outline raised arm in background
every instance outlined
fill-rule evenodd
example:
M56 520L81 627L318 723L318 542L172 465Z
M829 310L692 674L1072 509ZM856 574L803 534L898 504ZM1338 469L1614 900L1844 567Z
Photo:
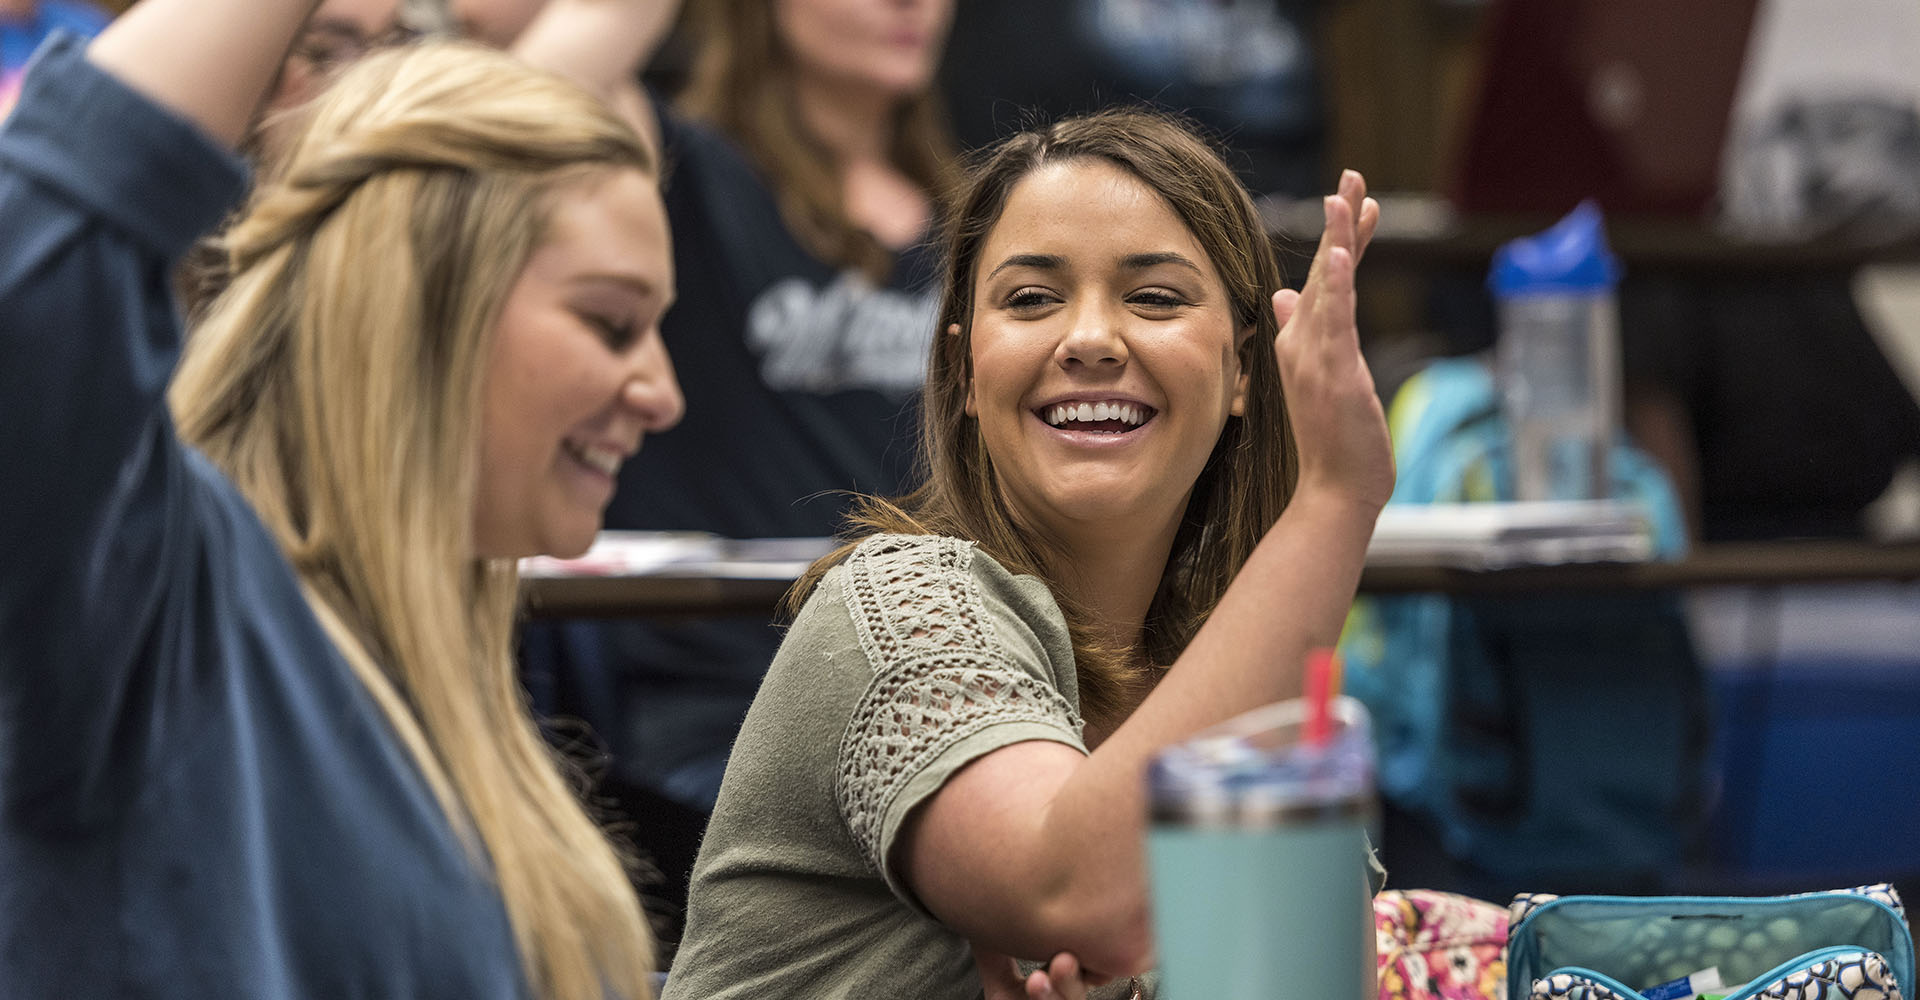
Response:
M658 151L660 143L657 118L638 82L638 76L668 34L681 7L679 0L550 0L514 43L511 52L535 65L557 72L599 94Z
M318 0L143 0L114 22L89 46L89 60L147 97L177 113L226 146L235 147L245 135L298 30L318 5Z

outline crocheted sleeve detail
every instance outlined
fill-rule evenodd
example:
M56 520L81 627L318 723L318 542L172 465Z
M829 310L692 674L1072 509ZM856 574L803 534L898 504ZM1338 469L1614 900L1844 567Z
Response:
M844 593L858 637L874 675L850 719L839 748L838 799L849 830L876 871L885 872L883 827L891 806L912 779L959 741L996 725L1030 721L1078 735L1082 724L1064 696L1021 664L998 639L972 566L973 544L942 536L882 536L865 541L847 560Z

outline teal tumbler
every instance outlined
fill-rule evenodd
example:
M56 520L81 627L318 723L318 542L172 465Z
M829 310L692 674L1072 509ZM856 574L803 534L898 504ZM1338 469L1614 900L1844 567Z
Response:
M1305 702L1294 700L1256 709L1161 752L1149 768L1151 816L1148 851L1162 995L1167 1000L1367 1000L1374 981L1368 828L1375 815L1374 754L1365 708L1351 698L1337 698L1333 703L1331 737L1317 747L1303 740Z

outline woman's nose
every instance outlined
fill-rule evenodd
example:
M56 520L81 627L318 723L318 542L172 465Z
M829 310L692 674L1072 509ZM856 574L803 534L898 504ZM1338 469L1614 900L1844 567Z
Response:
M1069 329L1056 350L1056 359L1063 367L1075 364L1094 366L1109 365L1124 365L1128 359L1128 352L1122 328L1124 311L1089 302L1071 312Z
M622 390L622 404L640 416L643 428L648 432L663 431L677 424L684 414L685 402L669 355L662 339L656 334L642 338L630 355L628 376Z

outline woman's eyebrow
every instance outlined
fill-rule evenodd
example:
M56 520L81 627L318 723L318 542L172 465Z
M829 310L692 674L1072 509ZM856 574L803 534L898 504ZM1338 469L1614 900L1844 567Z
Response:
M1121 263L1123 268L1129 270L1142 270L1163 264L1172 264L1184 267L1198 274L1205 274L1194 261L1182 254L1172 251L1162 251L1129 255L1123 258Z
M613 271L594 271L573 275L568 283L577 287L586 286L611 287L645 297L652 297L657 290L653 282L642 276L625 272Z
M1063 256L1050 254L1023 253L1009 256L991 271L986 277L990 279L1001 271L1011 267L1028 267L1042 270L1055 271L1066 270L1066 261Z

